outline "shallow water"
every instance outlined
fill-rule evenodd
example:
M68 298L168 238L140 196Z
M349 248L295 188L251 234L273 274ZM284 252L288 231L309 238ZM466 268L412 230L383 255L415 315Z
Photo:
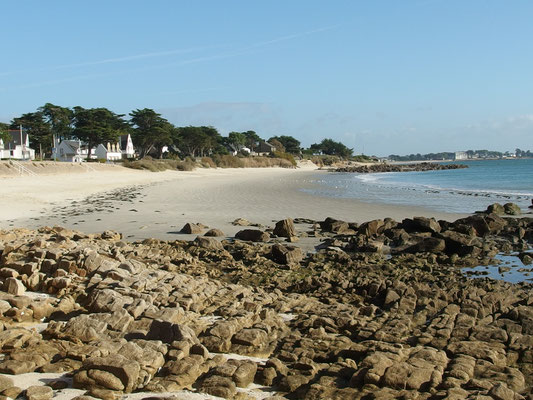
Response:
M313 186L304 190L309 193L320 196L358 199L366 202L402 205L419 206L443 212L462 213L470 213L483 210L490 204L497 202L503 203L514 202L526 213L533 197L533 159L512 160L460 161L470 167L465 169L441 170L437 171L363 174L353 173L331 173L327 175L317 175L311 181Z
M511 283L528 282L533 281L533 264L525 265L519 258L517 253L511 254L502 254L495 257L501 263L487 266L468 267L462 269L463 274L471 278L489 278L497 280L503 280ZM533 254L533 251L528 253Z

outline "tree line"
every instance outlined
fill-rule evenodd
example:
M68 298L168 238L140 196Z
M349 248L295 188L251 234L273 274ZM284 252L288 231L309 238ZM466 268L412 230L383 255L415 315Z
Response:
M273 136L266 140L262 139L255 131L231 132L226 136L222 136L214 126L191 126L177 127L152 109L147 108L133 110L128 115L115 113L107 108L85 108L78 106L70 108L47 103L33 112L23 114L13 119L9 124L0 123L0 138L5 137L4 143L8 138L5 133L9 129L18 129L21 125L30 136L30 145L41 154L51 154L53 145L53 135L59 140L76 139L86 143L89 149L101 143L116 142L122 134L130 134L140 158L150 155L162 158L165 147L180 155L196 157L217 154L228 154L229 149L239 152L245 147L254 152L263 141L270 143L280 152L294 155L309 154L320 154L350 157L354 151L341 143L328 138L314 144L307 149L303 149L299 140L291 136L285 135Z

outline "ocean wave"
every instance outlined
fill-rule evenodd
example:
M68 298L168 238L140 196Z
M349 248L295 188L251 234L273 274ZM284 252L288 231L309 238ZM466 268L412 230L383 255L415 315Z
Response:
M508 191L489 188L479 189L470 189L458 187L448 187L421 183L409 182L388 181L384 181L383 177L367 176L357 177L362 183L375 184L384 187L388 186L392 188L403 188L407 189L439 191L452 193L453 192L463 194L471 194L473 195L478 194L500 196L518 196L533 197L533 192L516 190Z

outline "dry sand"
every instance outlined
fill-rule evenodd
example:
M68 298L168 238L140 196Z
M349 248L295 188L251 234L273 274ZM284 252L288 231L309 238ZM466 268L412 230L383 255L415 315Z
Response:
M300 189L312 186L312 178L329 172L316 170L310 165L297 169L268 168L248 169L201 169L190 172L169 171L156 173L133 170L117 166L102 166L96 171L83 170L75 173L70 170L32 176L0 177L0 196L2 203L0 210L0 228L19 227L33 228L59 225L89 233L110 230L120 231L128 240L138 240L153 237L161 239L188 239L192 237L178 233L186 222L202 223L212 228L221 229L227 236L232 236L241 228L230 223L239 217L266 226L273 226L275 221L289 217L299 217L320 220L330 217L356 222L363 222L372 219L390 217L398 220L415 216L433 216L439 219L453 220L464 215L441 213L417 207L408 207L365 203L354 200L312 196Z

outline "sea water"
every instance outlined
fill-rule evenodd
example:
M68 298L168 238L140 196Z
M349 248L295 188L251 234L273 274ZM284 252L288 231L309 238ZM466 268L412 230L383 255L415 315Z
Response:
M513 202L519 205L523 211L527 211L533 197L533 159L503 159L501 160L486 160L462 161L457 163L466 164L469 168L418 172L400 172L363 174L355 173L333 173L316 175L309 182L313 185L304 190L314 195L356 199L362 201L374 203L420 206L437 211L457 213L469 213L485 210L489 204Z

